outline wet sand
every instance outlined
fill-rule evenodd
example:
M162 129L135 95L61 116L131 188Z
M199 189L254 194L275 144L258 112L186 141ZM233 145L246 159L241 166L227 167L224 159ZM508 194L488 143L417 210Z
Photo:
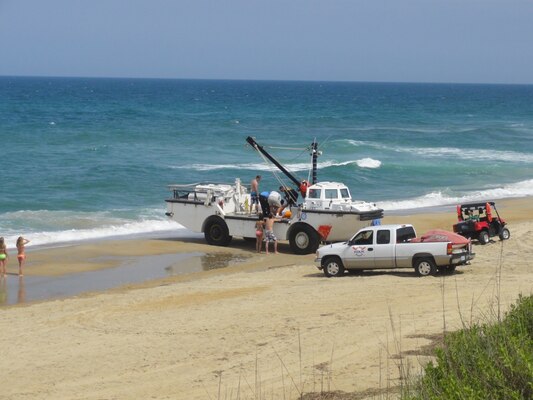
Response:
M0 328L6 345L1 347L0 368L14 378L3 380L0 399L99 399L103 398L212 399L297 398L300 392L339 390L372 393L398 385L398 360L416 370L427 358L417 353L445 330L452 330L506 309L520 293L531 294L533 287L533 199L498 201L500 214L510 223L511 239L503 243L497 239L485 246L475 245L476 257L471 266L460 267L454 275L417 278L411 270L376 271L334 279L325 279L313 264L314 255L298 256L290 254L286 243L281 243L279 255L255 254L253 243L238 241L230 248L209 247L198 239L184 240L163 239L110 241L29 252L24 280L27 297L30 279L58 280L70 276L117 270L126 276L136 269L164 270L167 274L149 280L119 285L102 293L92 288L84 295L1 308ZM387 216L382 223L413 223L419 233L434 228L450 229L455 220L455 213L442 213ZM20 284L18 276L8 275L7 286ZM17 269L12 260L7 269L13 274ZM189 261L192 269L181 273Z

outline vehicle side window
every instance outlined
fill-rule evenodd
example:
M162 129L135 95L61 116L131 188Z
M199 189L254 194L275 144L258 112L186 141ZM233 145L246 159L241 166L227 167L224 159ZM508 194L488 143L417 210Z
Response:
M308 198L315 199L320 199L321 194L321 190L319 189L309 189L309 191Z
M397 243L406 243L410 241L410 239L415 238L416 236L413 228L411 227L406 227L402 228L398 228L396 233L397 235Z
M380 230L378 231L377 232L377 244L389 244L390 242L390 231L388 230Z
M350 196L349 192L347 188L342 188L344 189L340 189L341 196L344 200L344 198L349 198Z
M363 231L356 235L356 236L352 242L353 244L360 245L369 245L373 244L373 231Z

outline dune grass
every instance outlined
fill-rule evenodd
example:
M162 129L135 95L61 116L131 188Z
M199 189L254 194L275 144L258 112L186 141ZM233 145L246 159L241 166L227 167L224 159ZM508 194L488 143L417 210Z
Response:
M401 400L458 399L502 399L533 399L533 296L520 296L516 304L512 305L502 320L496 323L477 324L459 331L445 334L443 345L437 348L435 362L428 363L422 376L406 385L401 396Z

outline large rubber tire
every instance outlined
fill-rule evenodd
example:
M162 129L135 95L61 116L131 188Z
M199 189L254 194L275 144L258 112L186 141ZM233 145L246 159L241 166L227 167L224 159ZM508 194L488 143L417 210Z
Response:
M232 238L229 234L229 230L226 223L223 219L219 217L215 217L208 220L205 225L204 234L206 240L208 244L212 245L223 246L228 246L230 243Z
M293 227L289 235L289 242L291 250L295 254L301 255L313 253L317 250L319 244L319 240L318 233L310 226L306 224L300 224L297 226Z
M342 261L339 257L335 256L329 256L324 259L322 263L323 270L325 277L336 277L343 276L345 269L343 265Z
M414 264L415 272L416 272L418 276L432 276L436 275L437 272L437 268L434 261L430 258L420 258L416 260L415 260Z
M510 237L510 231L506 228L502 228L502 229L499 234L500 241L501 240L508 240Z
M484 245L488 244L490 240L490 236L488 231L486 230L484 230L480 232L478 236L478 241L483 245Z

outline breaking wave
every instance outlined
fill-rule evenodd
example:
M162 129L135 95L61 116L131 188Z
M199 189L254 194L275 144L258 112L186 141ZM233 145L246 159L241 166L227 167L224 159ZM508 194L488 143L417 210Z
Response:
M468 202L485 201L497 199L533 196L533 179L507 185L497 188L464 193L459 193L456 195L448 194L441 191L432 192L422 196L410 199L396 201L392 200L379 202L378 205L385 210L399 210L414 209L437 206L452 205Z
M533 154L513 151L492 150L482 149L469 149L449 147L400 147L368 141L347 140L348 143L356 147L361 147L363 146L391 152L416 154L418 156L431 158L450 157L471 161L475 160L482 161L497 161L510 162L533 163Z
M199 163L186 166L171 166L172 169L186 169L198 171L211 171L233 169L257 171L278 172L279 170L276 166L259 163L224 164L197 164ZM332 161L323 161L318 163L317 166L320 169L350 165L356 165L361 168L379 168L381 165L381 161L370 158L363 158L363 159L344 161L340 162ZM283 166L289 170L297 172L302 171L307 171L311 168L310 163L290 163Z

